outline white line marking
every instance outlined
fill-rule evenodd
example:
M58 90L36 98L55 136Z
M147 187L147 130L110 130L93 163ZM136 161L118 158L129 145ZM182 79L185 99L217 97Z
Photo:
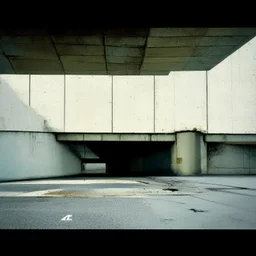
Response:
M67 215L60 220L64 221L72 221L72 215Z
M48 190L34 191L32 192L22 193L15 196L22 197L32 197L43 196L45 194L51 192L60 191L63 189L52 189Z
M2 185L7 184L112 184L110 183L117 184L141 184L140 182L132 180L110 180L107 179L103 180L45 180L33 181L15 182L7 182Z
M21 191L19 192L14 192L0 191L0 197L15 197L22 193Z

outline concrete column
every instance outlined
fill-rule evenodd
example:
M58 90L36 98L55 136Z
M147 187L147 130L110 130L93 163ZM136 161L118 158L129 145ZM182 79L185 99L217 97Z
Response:
M204 172L205 161L206 157L206 147L202 147L203 139L203 134L196 132L180 132L176 134L176 141L172 148L172 169L175 175L198 175Z

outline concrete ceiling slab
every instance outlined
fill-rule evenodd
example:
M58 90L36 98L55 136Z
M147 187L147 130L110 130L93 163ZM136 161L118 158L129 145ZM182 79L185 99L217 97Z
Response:
M117 63L124 64L141 64L143 60L143 56L139 57L122 56L115 56L107 55L106 58L107 63L115 63L119 64Z
M70 62L68 61L72 62L93 63L105 63L105 56L101 55L103 56L77 56L61 55L60 58L61 62Z
M61 56L65 55L78 56L103 56L104 54L104 47L102 46L83 45L78 45L60 44L56 44L56 48L59 55Z
M199 44L199 43L202 38L203 37L150 37L148 38L147 47L193 47Z
M110 56L129 57L139 57L144 55L144 50L143 48L121 47L114 47L106 46L105 48L106 52L106 56Z
M81 65L81 62L77 62L73 61L74 62L68 61L64 61L62 62L64 69L64 70L69 71L84 71L82 70L89 71L106 71L106 67L105 63L93 63L83 62Z
M51 60L30 60L24 59L26 60L20 59L11 59L10 62L14 70L19 70L19 74L56 74L54 73L60 74L64 74L63 69L59 61Z
M64 29L5 29L0 31L0 74L66 74L113 75L166 75L173 71L184 71L209 70L219 63L254 37L256 36L256 27L226 28L209 28L205 27L193 28L130 28Z
M148 48L146 49L145 58L150 57L188 57L192 55L194 53L195 49L192 47L166 47L160 48Z
M54 35L53 34L52 39L55 44L62 44L81 45L94 45L98 46L103 45L103 39L101 35L82 36L64 36Z
M198 36L203 36L208 30L208 28L152 28L151 27L149 36L156 37L182 37L187 36L185 37Z
M144 47L146 41L146 37L121 37L117 36L115 37L105 36L105 45L107 46L132 47Z

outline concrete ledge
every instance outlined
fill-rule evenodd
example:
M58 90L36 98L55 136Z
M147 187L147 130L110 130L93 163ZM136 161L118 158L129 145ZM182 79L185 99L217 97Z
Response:
M58 134L57 136L57 140L60 141L83 141L83 134Z
M219 142L227 144L256 144L256 134L217 134L207 134L209 135L205 135L205 141L208 142Z
M175 142L175 134L120 134L122 133L114 134L99 134L83 133L79 134L71 133L61 133L56 135L58 141L153 141L157 141L161 142L162 141L171 142Z

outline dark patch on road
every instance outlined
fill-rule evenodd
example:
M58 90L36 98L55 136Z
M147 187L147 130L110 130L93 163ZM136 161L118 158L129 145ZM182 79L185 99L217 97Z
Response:
M178 189L174 188L165 188L162 190L167 191L173 191L171 192L180 191Z
M144 184L149 184L149 182L143 181L137 181Z
M220 187L216 188L205 188L211 191L216 191L220 192L233 194L238 195L253 197L256 197L256 195L252 195L243 193L242 192L240 193L233 190L242 190L255 191L255 189L253 189L242 187Z
M233 189L237 190L238 189L245 190L249 190L249 188L243 187L219 187L215 188L205 188L212 191L230 190Z
M204 210L202 210L191 208L192 209L188 209L194 212L208 212Z
M174 219L170 218L164 218L166 219L161 219L161 222L172 221L174 221Z

